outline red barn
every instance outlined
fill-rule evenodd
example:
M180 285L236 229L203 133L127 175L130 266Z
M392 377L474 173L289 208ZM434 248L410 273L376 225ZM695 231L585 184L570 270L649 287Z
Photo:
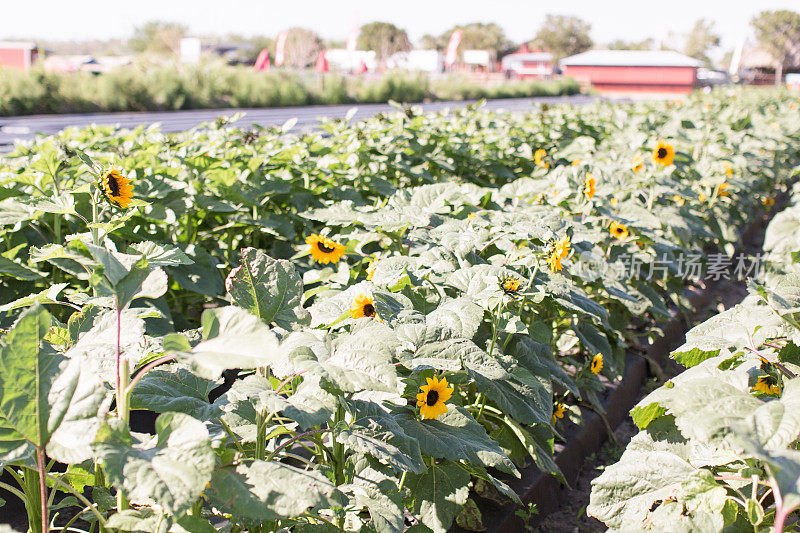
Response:
M537 78L541 79L551 77L553 73L552 55L548 52L538 51L530 52L525 48L502 58L501 67L504 72L519 78Z
M674 51L624 50L592 50L563 59L561 63L565 76L571 77L580 83L588 83L600 91L613 92L631 92L636 91L670 93L689 93L697 86L697 70L702 64L697 60Z
M13 68L23 70L29 70L32 64L36 59L38 52L36 45L32 42L20 42L0 41L0 67Z

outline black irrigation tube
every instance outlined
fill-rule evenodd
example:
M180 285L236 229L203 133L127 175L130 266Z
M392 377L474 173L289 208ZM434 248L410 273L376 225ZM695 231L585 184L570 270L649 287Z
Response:
M604 403L607 419L611 428L616 429L629 415L630 410L634 407L649 376L649 359L659 364L666 362L671 351L684 342L686 332L696 317L711 301L721 283L712 281L701 289L689 288L687 294L693 309L690 320L676 311L662 327L663 335L640 351L647 352L645 357L628 349L623 379L612 385ZM526 523L514 513L521 508L512 502L504 505L478 497L478 505L488 532L495 533L524 532L532 526L536 526L549 514L559 509L566 488L555 476L541 471L533 464L519 470L522 478L505 480L519 496L524 504L535 503L538 512ZM586 458L599 451L608 436L606 425L602 418L595 412L582 407L583 425L563 444L557 444L555 460L569 485L573 487L579 476ZM787 194L780 194L773 210L767 215L759 211L756 217L740 234L740 245L762 237L769 219L780 211L786 202ZM460 527L453 525L451 532L463 531Z

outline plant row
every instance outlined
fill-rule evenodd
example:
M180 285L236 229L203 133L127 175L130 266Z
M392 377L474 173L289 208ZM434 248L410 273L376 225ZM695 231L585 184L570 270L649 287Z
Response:
M566 95L579 93L579 85L570 79L555 81L509 81L492 85L482 84L455 76L431 81L427 76L406 72L389 73L373 80L362 80L333 74L321 76L301 73L263 73L240 67L204 65L179 68L134 66L124 67L99 75L87 73L55 73L38 70L23 72L6 69L0 71L0 116L36 114L129 111L163 111L167 110L299 106L316 104L381 103L393 101L453 100Z
M241 131L222 121L183 134L165 135L153 128L119 132L110 129L70 130L14 152L1 169L0 221L5 247L0 260L5 335L0 360L0 463L19 485L7 488L26 503L32 531L47 531L49 522L81 524L91 531L267 531L278 530L446 531L453 523L480 531L479 498L520 502L508 484L527 463L560 477L553 448L586 407L601 413L604 390L621 375L628 346L659 335L658 324L687 305L683 253L730 249L752 213L769 206L797 162L797 102L785 94L736 92L693 98L689 102L543 109L527 114L492 113L470 108L447 114L421 115L411 107L353 125L337 120L298 138L281 129ZM132 411L158 412L152 433L131 426ZM626 272L633 261L658 260L663 269Z

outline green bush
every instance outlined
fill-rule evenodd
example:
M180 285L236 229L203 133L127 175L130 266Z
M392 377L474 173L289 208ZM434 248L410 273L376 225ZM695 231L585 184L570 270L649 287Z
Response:
M28 72L0 69L0 117L41 113L62 113L120 111L149 111L241 107L274 107L316 104L379 103L390 101L415 102L427 100L464 100L569 94L577 93L580 87L572 80L567 79L550 82L516 81L487 86L456 75L432 82L425 74L395 71L374 80L349 79L336 74L317 75L312 73L280 72L256 72L244 67L230 67L215 63L206 63L194 66L152 65L142 62L99 75L84 72L72 73L53 73L38 69Z

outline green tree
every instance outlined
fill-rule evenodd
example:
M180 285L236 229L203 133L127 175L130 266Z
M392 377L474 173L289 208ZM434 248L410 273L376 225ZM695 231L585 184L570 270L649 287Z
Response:
M358 48L362 50L372 50L376 52L379 61L384 62L388 57L397 52L406 51L411 50L411 44L405 30L399 28L393 24L385 22L372 22L361 27L358 39Z
M579 53L591 48L593 42L589 34L591 26L588 22L576 17L563 15L547 14L544 23L532 41L530 45L541 47L553 54L555 60Z
M323 43L321 38L313 31L308 29L295 27L288 30L285 46L285 65L300 69L306 68L314 64L323 48Z
M130 49L136 52L145 52L161 54L165 54L178 53L180 46L180 40L187 34L188 30L187 26L177 23L158 21L150 21L141 26L135 27L133 35L128 41L128 45Z
M480 50L490 50L498 56L509 51L514 47L514 43L508 39L503 29L495 23L481 23L477 22L464 25L457 25L438 36L424 35L419 42L423 48L444 51L453 32L460 28L463 33L459 50L475 49Z
M691 32L687 35L684 50L685 54L696 59L703 61L706 66L711 66L711 61L708 55L709 50L720 45L720 37L715 31L714 22L706 19L698 19Z
M641 41L626 41L619 39L612 41L607 44L607 48L610 50L649 50L653 49L655 44L653 38L648 38Z
M800 14L789 10L777 10L773 11L763 11L753 18L751 22L756 38L761 46L772 55L775 61L776 71L775 84L779 86L782 82L784 68L791 63L797 62L800 50Z

